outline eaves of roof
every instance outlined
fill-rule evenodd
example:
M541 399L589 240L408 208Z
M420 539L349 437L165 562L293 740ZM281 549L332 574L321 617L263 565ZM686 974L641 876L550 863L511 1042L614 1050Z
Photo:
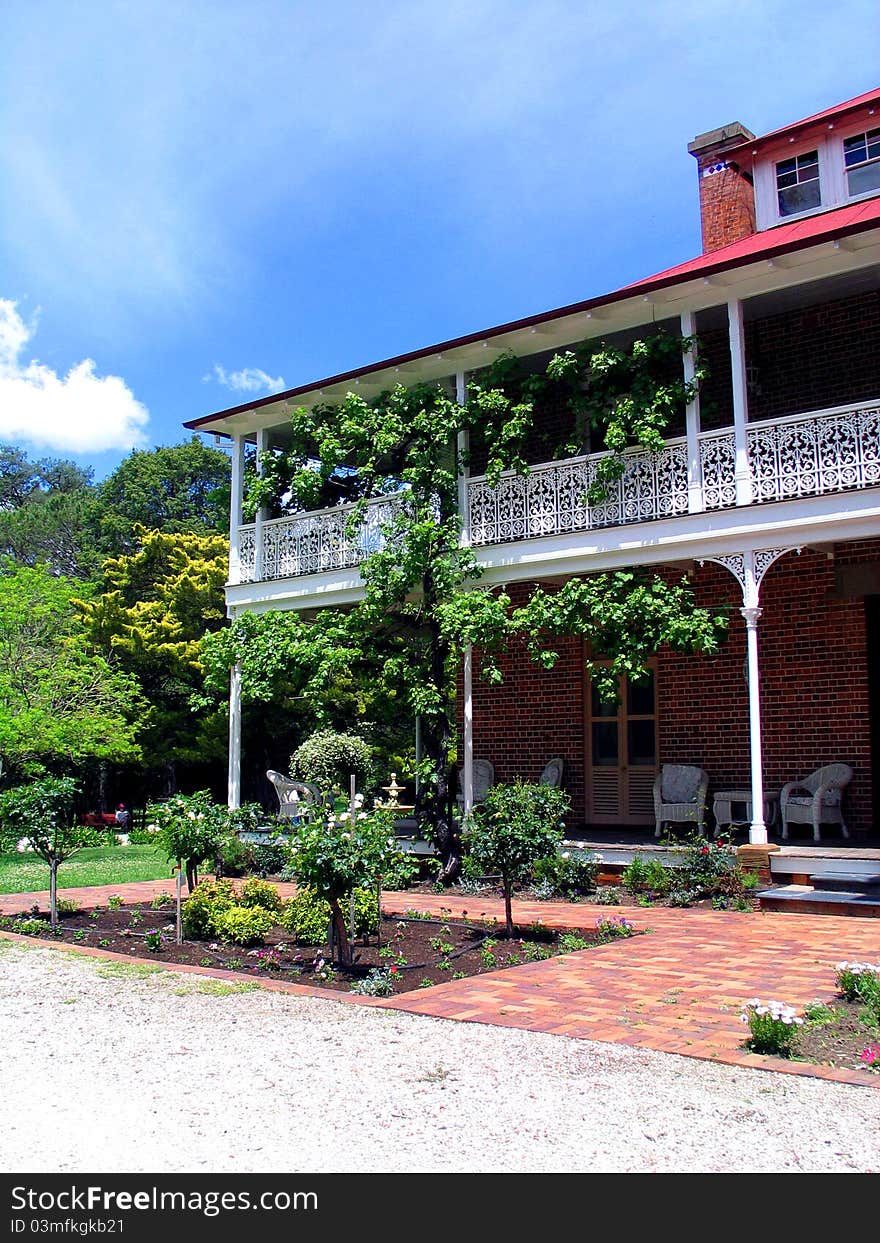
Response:
M707 253L604 295L472 333L306 384L186 422L184 426L191 430L209 430L216 421L367 376L371 374L518 330L551 322L558 319L699 278L706 277L790 252L855 234L880 225L880 198L873 198L763 230L715 251Z

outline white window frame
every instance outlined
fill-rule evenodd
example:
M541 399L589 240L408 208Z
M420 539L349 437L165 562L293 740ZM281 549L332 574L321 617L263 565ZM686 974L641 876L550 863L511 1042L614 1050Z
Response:
M840 177L842 198L841 203L857 202L877 196L880 192L880 186L857 194L849 194L849 184L845 162L845 142L852 138L866 134L870 131L880 129L880 119L876 116L871 116L850 132L842 132L839 137L839 159ZM880 161L869 161L868 163L880 163Z

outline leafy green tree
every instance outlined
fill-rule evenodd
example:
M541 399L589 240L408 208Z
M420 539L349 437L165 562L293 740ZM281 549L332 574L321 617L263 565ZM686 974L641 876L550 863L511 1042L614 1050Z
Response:
M158 447L152 451L134 450L98 488L98 499L101 511L100 535L102 547L108 552L133 553L142 542L137 528L206 536L228 530L229 496L229 458L224 452L209 447L193 435L190 441L178 445Z
M75 823L75 804L77 785L73 777L59 778L44 778L31 784L7 790L0 797L0 820L5 838L11 835L25 839L34 852L48 863L50 871L50 915L52 929L58 929L57 898L57 874L59 865L82 848L87 831L84 827Z
M140 758L136 723L142 704L136 680L112 666L99 654L86 652L82 631L71 602L83 589L83 584L52 575L45 566L7 568L0 576L0 763L6 771L23 775L35 775L50 769L80 768L94 760L126 762Z
M516 636L524 636L531 654L549 668L557 660L553 639L564 634L582 635L609 663L590 665L603 693L614 696L620 675L645 676L647 658L665 643L679 650L713 651L723 621L696 607L687 580L671 585L662 576L634 570L570 581L560 592L535 585L524 605L514 609L506 592L476 590L482 573L471 550L462 546L458 498L458 477L468 462L478 459L491 485L507 468L523 473L537 402L552 392L579 419L604 427L611 451L606 487L620 468L621 447L632 441L657 449L664 420L692 397L697 387L670 376L670 360L693 346L690 340L635 343L629 352L585 349L554 357L544 375L500 374L497 369L472 380L463 406L442 386L397 387L370 402L350 392L340 404L293 411L288 450L265 457L263 477L252 481L250 503L276 513L286 497L294 511L351 501L350 533L356 532L370 498L393 495L396 503L383 527L384 546L360 563L365 597L354 609L321 609L312 620L292 614L242 617L219 639L206 641L203 654L209 688L219 695L223 673L239 660L244 694L261 699L284 672L297 679L303 696L321 711L328 690L338 679L353 678L395 695L398 711L421 718L424 756L417 813L425 819L440 851L446 882L460 869L460 829L453 816L452 758L455 745L455 680L465 648L479 648L481 676L496 683L501 678L498 656ZM456 456L456 437L468 431L471 450Z
M55 574L88 579L94 572L99 562L96 540L98 508L90 470L85 470L64 459L44 459L31 462L23 451L14 446L0 445L0 552L21 565L33 566L45 562Z
M225 626L224 587L227 575L228 541L221 535L173 534L134 528L132 534L140 544L134 552L104 561L101 592L94 598L77 601L86 636L93 650L101 653L115 667L138 680L149 705L144 717L142 739L145 761L149 767L166 770L168 793L175 790L178 763L200 764L224 756L224 723L215 711L192 711L189 698L201 682L200 643L205 632Z
M501 873L504 891L507 938L514 936L512 914L512 893L514 882L523 880L539 860L556 854L564 833L564 817L570 806L569 796L562 790L539 784L528 784L518 779L510 784L498 784L489 790L483 803L474 812L466 837L472 859L487 872Z

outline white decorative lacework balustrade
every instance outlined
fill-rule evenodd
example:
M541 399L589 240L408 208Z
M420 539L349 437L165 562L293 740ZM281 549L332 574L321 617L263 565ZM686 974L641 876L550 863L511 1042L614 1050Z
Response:
M482 546L669 518L688 513L687 443L682 438L668 441L656 455L642 450L627 451L625 472L621 480L608 486L608 499L593 506L586 499L602 454L534 466L523 476L505 472L494 488L482 477L472 477L466 486L471 545ZM761 503L880 486L880 401L748 424L746 437L754 503ZM264 522L262 526L262 580L279 579L355 566L385 543L381 528L401 502L398 496L371 501L356 536L347 534L350 505ZM736 506L734 431L728 428L699 434L703 509L710 511ZM256 527L251 524L239 528L240 582L255 581Z
M493 488L481 476L468 481L468 500L471 543L476 546L636 522L688 512L686 442L672 440L656 454L643 451L627 452L624 477L607 486L608 498L600 504L589 504L586 493L596 478L596 464L606 453L533 467L525 477L507 472Z
M383 524L390 520L400 501L391 498L369 502L363 520L355 535L350 535L347 529L353 506L343 506L267 521L262 524L262 580L272 580L357 566L366 556L384 547ZM256 524L239 527L239 548L240 582L245 583L255 581Z
M856 408L842 408L750 426L747 432L748 453L754 501L775 501L880 485L880 405L872 403Z

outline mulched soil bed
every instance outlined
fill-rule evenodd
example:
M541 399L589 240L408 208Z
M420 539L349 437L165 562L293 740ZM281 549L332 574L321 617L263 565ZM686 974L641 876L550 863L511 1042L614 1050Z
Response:
M866 1010L864 1006L838 998L827 1006L833 1017L831 1021L816 1021L807 1019L798 1031L797 1043L793 1052L793 1060L845 1068L865 1070L869 1068L861 1055L867 1047L880 1045L880 1032L876 1023L866 1020Z
M603 907L611 906L636 909L648 909L652 907L673 907L664 896L637 896L618 886L601 885L594 891L587 894L545 897L526 886L514 888L514 899L560 902L598 907L597 916L601 915ZM476 902L481 896L503 898L503 889L500 884L488 883L462 887L458 882L447 888L438 888L433 881L420 881L410 887L409 892L427 894L444 893L459 899L469 898ZM689 909L746 909L736 907L731 899L727 899L724 906L713 904L712 896L693 900L689 905ZM759 902L749 894L744 894L743 899L749 910L759 910Z
M296 945L289 933L279 927L268 933L262 945L252 948L206 941L174 942L173 906L155 910L148 905L133 904L110 910L106 907L87 908L60 916L58 940L151 961L226 969L250 975L277 978L346 992L375 967L390 968L395 994L470 976L608 942L609 937L579 930L558 932L538 927L516 928L516 939L507 942L497 924L459 919L425 918L418 915L383 916L379 937L358 938L355 944L355 967L350 971L329 962L325 945ZM145 933L162 931L164 940L158 952L149 951L145 942ZM48 912L32 910L26 918L48 920ZM16 932L16 918L3 919L3 929ZM47 930L27 930L46 939L52 934ZM577 938L575 944L565 943L566 936Z

